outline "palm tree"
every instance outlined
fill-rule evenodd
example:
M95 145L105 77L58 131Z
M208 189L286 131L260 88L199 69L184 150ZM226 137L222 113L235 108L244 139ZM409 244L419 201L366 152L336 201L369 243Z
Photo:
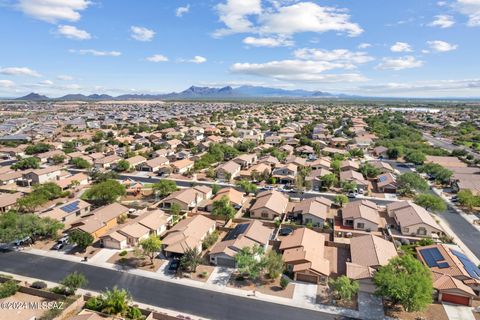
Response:
M187 270L191 272L196 272L196 269L201 262L202 262L202 258L201 253L197 248L187 248L184 254L181 259L181 263L182 269Z

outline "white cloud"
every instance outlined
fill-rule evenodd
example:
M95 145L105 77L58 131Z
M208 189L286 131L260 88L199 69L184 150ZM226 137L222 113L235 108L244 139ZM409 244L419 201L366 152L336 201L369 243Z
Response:
M17 6L17 8L25 14L37 19L52 23L62 20L77 21L81 18L79 11L85 10L91 3L91 1L85 0L20 0Z
M121 55L121 52L115 51L101 51L93 49L79 49L81 50L70 49L69 51L72 53L77 53L81 55L85 55L102 56L109 56L116 57Z
M318 49L302 48L294 51L294 57L305 60L328 61L333 61L343 63L345 64L345 68L349 69L354 68L356 64L361 64L369 62L374 60L374 58L370 56L365 52L353 52L346 49L342 49L328 50Z
M0 80L0 87L5 88L9 88L14 86L16 84L13 81L9 80Z
M438 40L434 40L436 41L427 41L427 43L432 50L439 52L446 52L451 51L457 49L458 45L451 44L447 42Z
M243 43L251 46L260 47L273 47L288 46L292 46L295 44L292 40L280 37L275 38L273 37L267 37L259 38L251 37L247 37L243 39Z
M241 33L275 34L289 37L296 33L309 32L315 32L319 33L331 31L346 33L350 36L357 36L363 32L363 29L357 24L350 21L350 15L346 13L346 10L333 7L324 7L312 2L298 2L291 5L290 1L280 3L277 0L276 5L262 9L261 0L227 0L227 2L217 5L216 8L219 14L220 21L224 23L226 28L220 29L215 32L214 36L222 36L230 34ZM250 16L255 16L255 19L251 19Z
M181 17L185 14L189 12L190 8L190 4L185 5L187 6L182 7L178 7L176 10L176 15L177 17Z
M66 75L58 75L56 78L59 80L66 81L70 81L74 79L72 76Z
M187 61L189 62L197 64L201 64L206 62L207 60L205 57L201 56L197 56L199 55L195 56L191 59Z
M372 46L370 43L362 43L358 45L357 48L360 49L366 49Z
M480 1L478 0L457 0L454 6L459 12L463 14L468 16L469 19L467 25L472 27L476 27L480 26Z
M452 16L448 15L436 15L435 18L435 20L430 23L429 26L435 27L446 28L452 27L455 23L455 22Z
M389 48L393 52L411 52L413 51L411 47L408 43L402 42L397 42Z
M87 31L79 29L74 26L68 25L59 25L57 31L60 34L66 37L66 38L80 40L86 40L91 39L91 35Z
M214 35L219 37L230 34L250 32L253 31L254 27L253 23L247 18L251 15L258 15L262 13L261 0L227 0L227 3L221 3L216 6L220 21L225 24L226 28L217 30L215 31Z
M155 35L155 31L148 29L144 27L135 26L131 26L130 31L131 29L131 37L136 40L141 41L148 42L146 41L151 41Z
M146 60L150 61L151 62L164 62L168 61L168 58L165 56L160 54L156 54L146 58Z
M412 56L403 56L405 57L395 58L383 58L381 63L377 66L377 69L388 70L396 70L396 71L405 69L416 68L420 67L423 65L423 61L419 60Z
M7 67L3 68L0 68L0 74L18 76L23 76L40 77L41 75L37 72L29 68L25 67Z
M54 84L54 82L50 80L44 80L38 83L41 85L50 86Z

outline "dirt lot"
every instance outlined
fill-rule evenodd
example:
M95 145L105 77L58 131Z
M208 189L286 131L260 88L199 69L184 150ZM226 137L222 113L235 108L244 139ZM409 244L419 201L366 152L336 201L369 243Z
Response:
M261 293L280 297L289 298L293 298L295 284L289 283L287 287L283 290L280 286L280 277L274 280L262 280L258 283L256 287L256 291ZM255 288L251 280L243 280L242 281L236 280L238 274L233 274L228 282L227 286L244 290L251 291Z
M395 318L405 320L415 320L419 319L432 320L449 320L443 306L438 303L434 303L430 305L425 311L419 312L414 312L410 313L406 312L400 307L394 307L390 308L387 302L385 309L386 315Z
M328 286L318 285L317 290L317 297L316 302L320 304L337 306L350 309L357 310L358 310L357 296L353 297L352 300L346 301L348 300L335 300L334 297L333 293L331 291Z
M480 300L473 300L472 307L480 309ZM480 320L480 312L473 312L473 314L476 320Z
M186 273L188 278L199 281L204 282L206 282L209 278L214 269L214 266L204 265L199 265L197 268L195 273Z
M154 264L152 265L149 258L136 257L133 251L128 251L127 255L123 256L124 257L120 256L120 252L115 253L114 255L107 260L107 262L112 263L127 269L130 268L135 268L143 270L148 271L156 272L166 261L161 259L155 258L154 260Z

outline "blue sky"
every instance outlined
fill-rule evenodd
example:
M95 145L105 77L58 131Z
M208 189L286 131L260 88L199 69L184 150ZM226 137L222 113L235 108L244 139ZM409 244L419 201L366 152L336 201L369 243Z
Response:
M0 0L0 42L0 97L18 96L32 91L54 96L70 93L157 93L183 90L191 85L217 86L246 84L290 88L299 88L374 96L431 97L480 97L480 64L478 60L480 48L480 0L451 0L447 1L413 0L392 1L378 0L325 0L321 1L271 0L224 0L220 1L148 0Z

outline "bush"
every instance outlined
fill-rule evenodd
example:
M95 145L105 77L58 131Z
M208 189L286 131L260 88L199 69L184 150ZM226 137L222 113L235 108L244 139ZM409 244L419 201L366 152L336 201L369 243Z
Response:
M0 299L9 297L13 295L17 292L18 288L18 286L16 282L12 280L9 280L1 284L0 285Z
M202 243L202 250L205 250L211 247L217 241L219 236L219 233L216 229L214 232L207 236L203 242Z
M282 277L280 280L280 285L282 289L286 289L286 288L290 282L289 278L285 277Z
M103 307L103 300L98 297L91 297L90 300L89 298L85 304L84 308L87 309L94 311L101 311L101 310Z
M39 289L44 289L48 286L47 285L45 282L41 281L36 281L32 283L30 287L32 288Z
M70 293L66 291L68 291L65 287L61 287L57 286L50 289L50 291L54 293L66 296L70 295L68 294Z
M129 253L125 250L124 250L120 252L119 255L121 257L123 257L127 255Z

